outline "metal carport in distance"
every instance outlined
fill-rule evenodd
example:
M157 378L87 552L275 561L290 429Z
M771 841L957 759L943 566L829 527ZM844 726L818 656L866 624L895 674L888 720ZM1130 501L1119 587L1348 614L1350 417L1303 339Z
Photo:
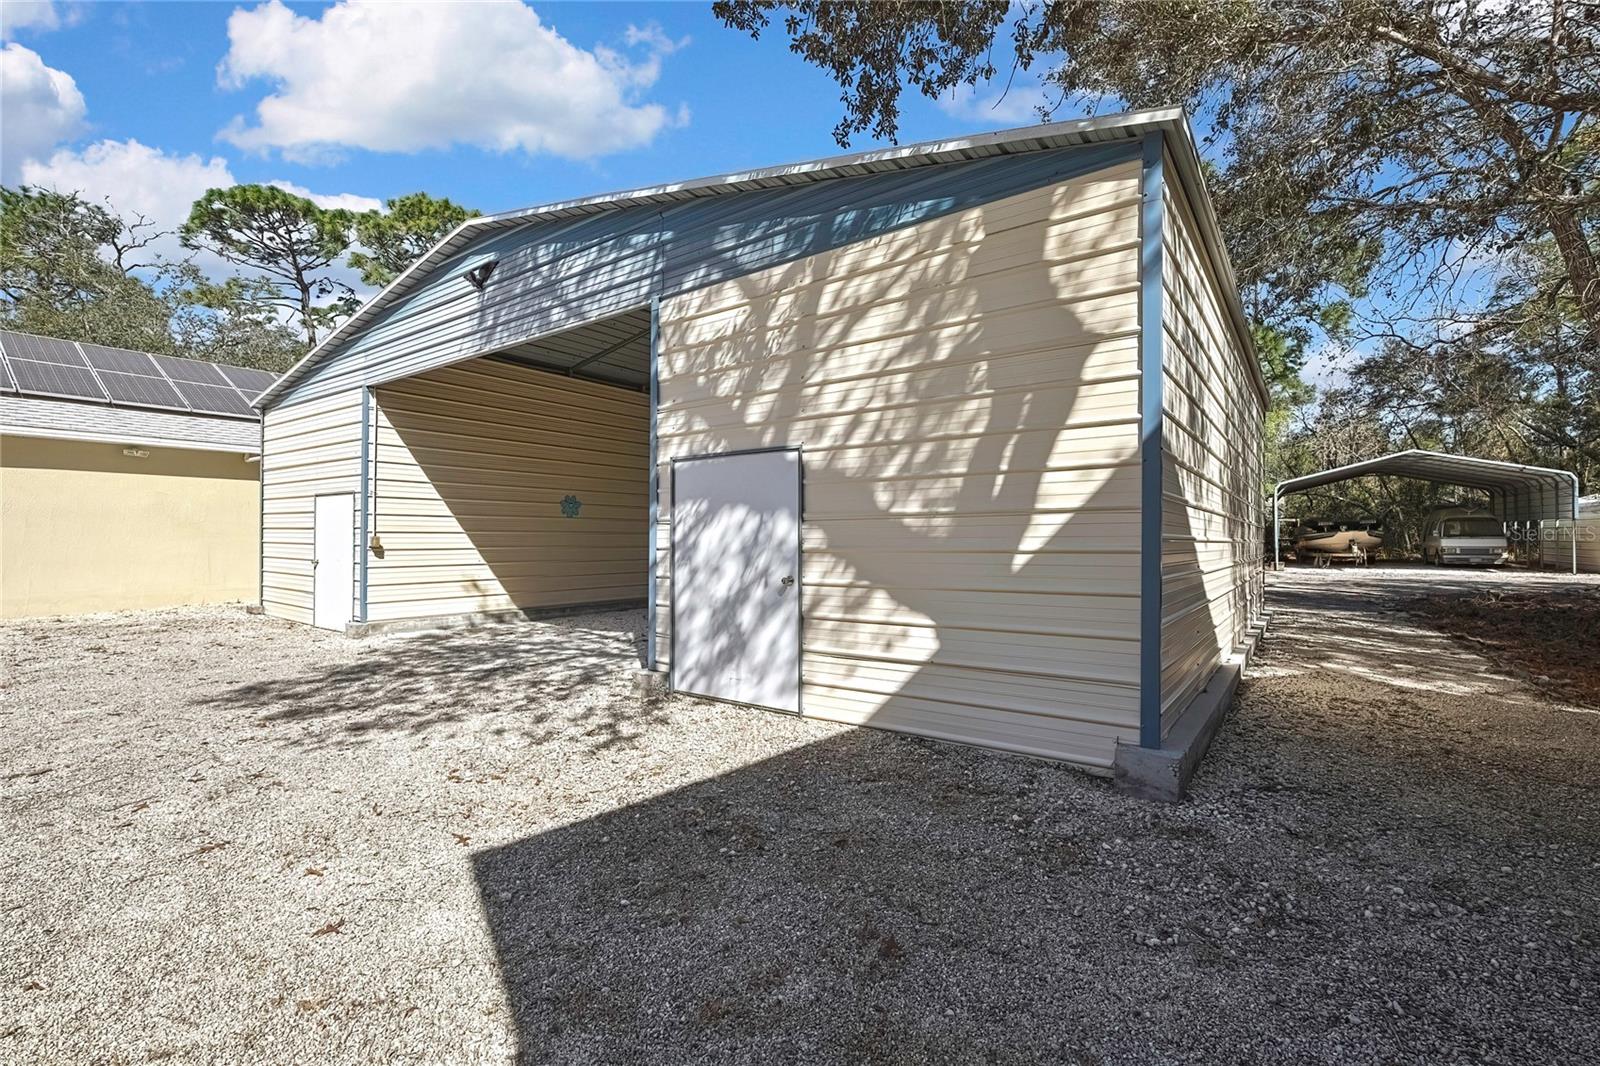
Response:
M1486 491L1497 513L1507 521L1535 523L1545 520L1576 519L1579 481L1573 472L1422 450L1407 450L1282 481L1275 486L1273 496L1273 527L1275 540L1281 531L1281 500L1284 495L1363 476L1386 475L1411 478ZM1576 539L1573 540L1572 572L1577 573Z

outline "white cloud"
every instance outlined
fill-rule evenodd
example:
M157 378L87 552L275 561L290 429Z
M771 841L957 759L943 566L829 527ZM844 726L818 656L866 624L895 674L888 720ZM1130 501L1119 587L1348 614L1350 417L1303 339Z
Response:
M649 143L662 129L685 120L685 113L638 99L658 79L661 57L680 45L652 27L630 29L626 44L646 51L636 60L607 48L582 49L564 38L523 3L508 0L457 5L437 3L337 4L312 18L296 14L277 0L234 11L228 22L230 48L218 69L219 84L237 90L259 79L274 86L249 120L239 115L220 135L244 149L281 151L288 158L309 161L329 158L345 147L403 153L463 144L505 152L549 153L572 159L592 158Z
M669 55L691 44L691 38L687 36L676 40L669 38L658 23L652 22L643 26L629 25L625 28L624 39L628 46L648 46L655 55Z
M238 184L226 161L220 157L203 158L195 154L170 154L134 140L120 141L103 140L80 150L60 149L44 161L30 160L22 165L23 182L63 192L77 192L91 202L108 204L126 219L139 214L154 223L158 229L170 232L152 246L151 251L168 259L180 259L190 255L173 233L187 218L194 201L207 190ZM348 193L321 194L286 181L268 182L323 205L362 210L382 206L377 199ZM212 255L196 255L195 263L212 276L229 276L240 269ZM332 273L364 295L371 294L353 272L341 267Z
M45 153L61 142L77 134L82 127L86 109L85 101L73 78L65 72L48 67L37 53L12 41L0 51L0 180L12 181L21 170L25 161Z
M1357 347L1333 343L1323 343L1312 350L1305 359L1300 371L1300 378L1320 391L1347 386L1350 381L1350 374L1365 358L1363 352Z
M10 40L18 30L48 31L60 28L61 18L52 2L31 2L27 0L5 0L0 6L0 39Z
M327 209L341 209L354 212L381 211L384 203L379 199L351 193L321 194L307 188L285 180L275 180L267 183L297 196L310 200L320 207Z
M961 86L939 97L937 103L940 109L953 117L991 128L1026 125L1040 122L1037 107L1047 103L1047 98L1036 78L1020 72L1010 84L989 82L975 87Z
M22 165L23 182L65 192L77 192L90 202L109 203L123 217L142 216L166 231L175 229L186 219L193 201L208 189L236 184L226 162L218 156L205 159L197 155L171 155L135 140L121 141L104 140L80 149L60 149L45 160L29 160ZM158 250L171 258L181 254L175 238L165 238Z

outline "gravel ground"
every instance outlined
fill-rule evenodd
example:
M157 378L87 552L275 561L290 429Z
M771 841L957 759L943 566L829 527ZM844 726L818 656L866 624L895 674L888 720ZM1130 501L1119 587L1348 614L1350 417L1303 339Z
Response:
M1591 1063L1600 1060L1600 707L1555 702L1393 609L1400 596L1439 584L1436 570L1274 574L1272 630L1188 803L1171 808L1121 798L1102 780L1054 765L677 698L641 703L627 688L638 616L621 614L359 643L229 610L190 610L5 625L2 805L8 856L0 946L0 1061L108 1063L837 1062L886 1063ZM1536 576L1462 574L1451 582L1538 581Z

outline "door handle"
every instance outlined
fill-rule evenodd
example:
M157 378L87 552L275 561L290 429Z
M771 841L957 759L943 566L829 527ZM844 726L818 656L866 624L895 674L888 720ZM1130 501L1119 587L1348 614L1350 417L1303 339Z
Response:
M780 579L780 584L785 587L789 587L794 585L795 579L793 575L788 575Z

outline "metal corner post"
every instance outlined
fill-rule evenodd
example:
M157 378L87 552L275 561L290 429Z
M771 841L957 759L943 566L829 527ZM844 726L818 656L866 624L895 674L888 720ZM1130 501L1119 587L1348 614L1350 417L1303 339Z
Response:
M658 367L659 327L659 298L652 298L650 308L649 353L648 522L647 545L647 624L644 669L654 671L657 667L657 612L659 489L658 435L659 374Z
M1273 509L1273 524L1272 555L1270 562L1270 568L1275 571L1281 569L1282 565L1281 511L1282 483L1274 485L1272 505Z
M1566 474L1571 482L1571 505L1570 510L1572 525L1572 532L1570 548L1570 565L1572 574L1579 574L1578 545L1578 535L1579 499L1581 488L1579 479L1576 473L1567 470Z
M372 390L371 386L363 386L361 392L361 424L357 562L358 592L356 618L360 622L368 622L368 602L370 542L371 452L373 431Z
M260 411L259 426L259 447L257 465L258 487L258 533L257 537L258 559L258 605L264 612L265 606L265 498L266 476L265 441L265 423L268 411L264 408Z
M1164 137L1158 132L1143 137L1141 179L1139 297L1141 390L1140 490L1140 669L1139 673L1140 747L1159 748L1162 742L1162 552L1164 449L1163 428L1163 323Z

